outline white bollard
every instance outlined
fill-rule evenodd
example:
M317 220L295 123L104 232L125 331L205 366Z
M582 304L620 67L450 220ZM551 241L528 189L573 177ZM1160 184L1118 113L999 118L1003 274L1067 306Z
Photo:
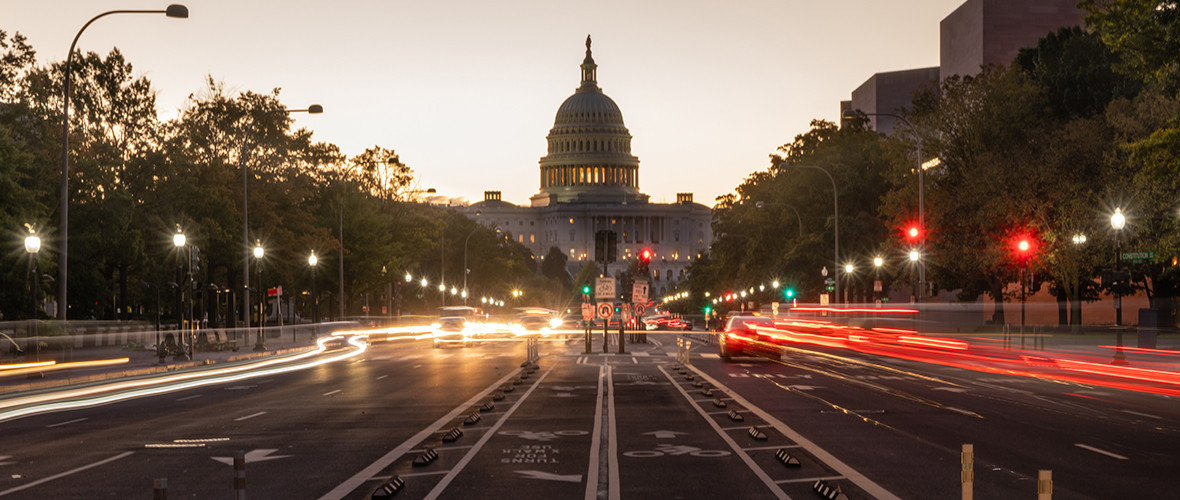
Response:
M973 444L962 444L961 461L962 467L961 471L962 497L963 500L973 500L974 462Z
M1051 500L1053 486L1051 470L1038 470L1038 500Z

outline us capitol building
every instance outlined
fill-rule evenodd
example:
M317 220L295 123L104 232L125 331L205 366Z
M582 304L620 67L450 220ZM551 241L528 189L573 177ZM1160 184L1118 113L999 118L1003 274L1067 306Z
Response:
M639 159L631 153L631 136L625 125L619 106L597 86L596 66L591 53L591 39L587 36L585 58L581 66L581 85L558 109L554 124L547 137L548 153L540 159L540 191L531 197L529 206L520 206L501 200L500 191L485 191L484 200L465 207L463 212L486 227L498 227L542 259L555 246L569 258L567 269L573 277L594 257L595 232L612 229L618 236L618 261L609 265L610 275L625 267L645 248L655 253L650 263L652 294L660 294L677 282L685 279L688 265L709 247L712 237L710 208L692 201L692 193L678 193L676 203L653 203L639 189Z

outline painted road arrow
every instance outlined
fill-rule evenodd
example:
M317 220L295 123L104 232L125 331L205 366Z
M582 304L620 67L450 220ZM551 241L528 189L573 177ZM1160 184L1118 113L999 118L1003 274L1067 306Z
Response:
M562 475L543 471L531 470L517 470L516 473L522 475L524 478L577 483L580 483L582 479L582 475L578 474L572 475Z
M275 449L257 449L246 453L245 456L245 461L247 464L288 457L292 455L269 455L279 450ZM227 465L233 465L233 457L211 457L212 459L223 463Z
M673 431L663 430L656 431L645 433L642 435L654 435L658 439L670 439L675 438L677 434L686 434L688 433Z

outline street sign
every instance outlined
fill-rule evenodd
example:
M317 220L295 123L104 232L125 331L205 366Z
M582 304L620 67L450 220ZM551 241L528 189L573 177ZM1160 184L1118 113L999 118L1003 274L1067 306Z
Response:
M597 311L599 319L607 319L611 317L613 313L613 303L601 303L597 305Z
M617 297L616 288L616 280L611 277L601 277L596 279L595 286L595 299L612 301Z
M1138 263L1155 258L1155 253L1151 251L1137 251L1135 252L1121 252L1120 256L1122 261L1134 263Z
M824 278L825 277L828 275L828 271L825 265L821 270L821 274Z
M646 304L648 301L649 284L645 281L635 281L632 290L632 303L637 304Z
M771 305L772 316L777 316L779 313L779 303L777 302L772 302Z
M631 305L624 303L620 309L621 317L623 323L627 323L631 321L632 313Z
M282 296L282 286L278 286L276 287L268 288L267 293L270 297Z
M646 305L641 303L639 304L634 304L635 317L636 316L642 316L646 311Z
M883 290L883 285L882 280L874 280L873 289L874 292L882 292Z
M820 294L820 305L825 306L829 304L829 294L823 293L825 294Z
M587 303L583 303L581 306L582 319L588 321L594 319L595 315L595 309L593 304Z

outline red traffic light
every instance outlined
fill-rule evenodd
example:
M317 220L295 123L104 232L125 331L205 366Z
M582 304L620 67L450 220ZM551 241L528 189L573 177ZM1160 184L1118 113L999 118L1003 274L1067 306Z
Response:
M650 249L645 248L639 253L639 257L640 261L645 262L645 263L650 261L652 257L653 253Z
M911 225L906 229L905 234L908 239L912 241L918 240L921 235L921 229L916 225Z

